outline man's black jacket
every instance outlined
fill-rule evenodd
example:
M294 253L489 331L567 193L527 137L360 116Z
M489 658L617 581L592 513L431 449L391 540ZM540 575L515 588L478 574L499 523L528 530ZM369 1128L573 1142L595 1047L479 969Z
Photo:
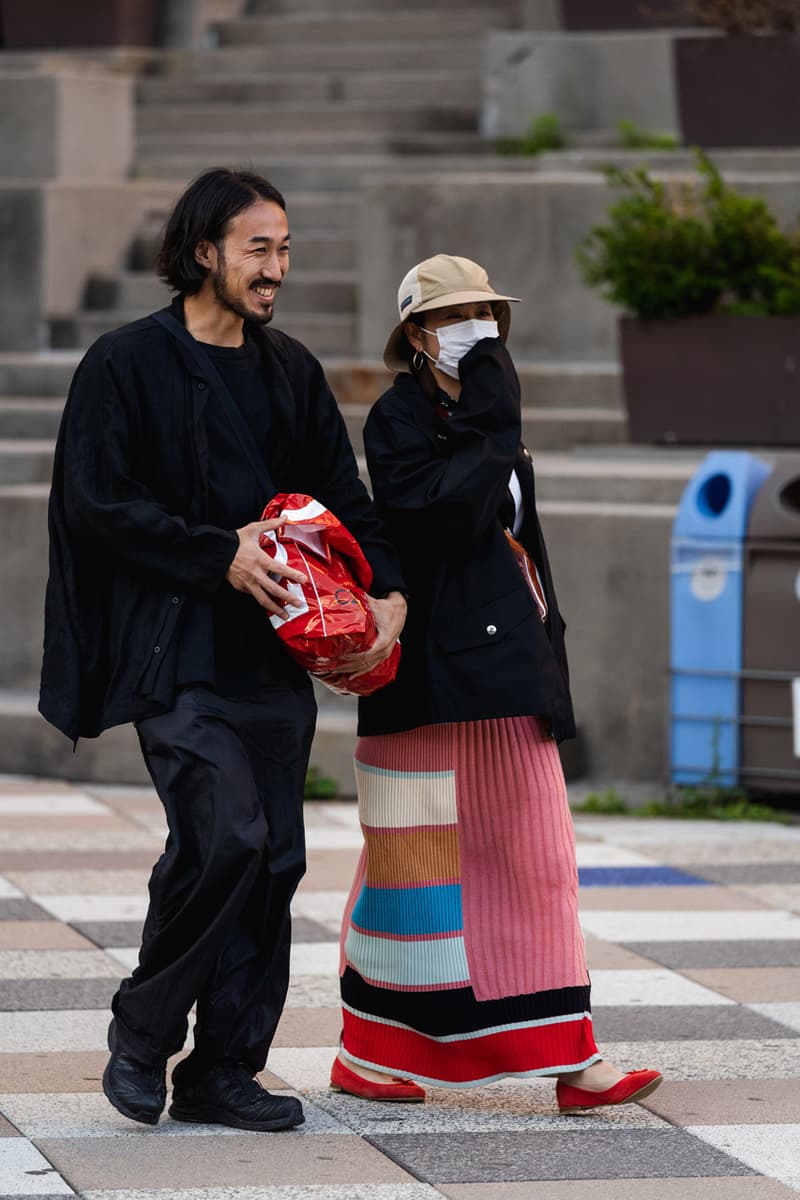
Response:
M530 715L542 715L559 741L575 734L561 619L536 508L531 459L520 443L521 425L519 382L509 354L499 339L484 339L460 361L461 396L448 419L410 374L400 374L371 410L363 434L376 508L398 552L409 590L408 618L401 638L402 657L396 682L359 702L359 734L388 734L424 725ZM526 513L519 538L537 565L550 608L544 625L505 536L501 514L513 468L517 468Z
M44 652L39 709L46 719L72 739L98 735L103 729L168 709L173 701L176 654L168 653L179 630L186 597L212 594L220 587L239 543L235 531L219 529L207 523L208 446L202 413L210 395L209 384L187 350L150 316L101 337L82 359L70 388L57 443L49 511L50 569L46 600ZM360 480L344 424L317 360L300 343L275 330L248 325L248 333L262 344L265 369L265 402L271 406L271 439L265 463L277 491L309 493L332 510L357 537L374 571L373 594L405 588L393 549L385 541L367 493ZM171 305L174 315L182 316L181 298ZM243 454L242 470L252 471Z

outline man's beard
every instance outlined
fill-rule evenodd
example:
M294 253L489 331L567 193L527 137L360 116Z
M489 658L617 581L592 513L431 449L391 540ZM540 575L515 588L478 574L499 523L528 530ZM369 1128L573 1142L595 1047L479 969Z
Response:
M267 314L262 311L249 309L234 295L230 292L227 285L228 279L225 260L220 250L218 269L210 274L216 299L221 305L234 313L243 320L262 325L270 323L273 317L274 305ZM278 284L272 284L277 288Z

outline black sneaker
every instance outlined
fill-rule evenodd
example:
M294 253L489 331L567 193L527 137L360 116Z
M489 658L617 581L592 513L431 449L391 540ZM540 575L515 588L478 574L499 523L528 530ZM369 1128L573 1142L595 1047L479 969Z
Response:
M272 1095L253 1078L250 1069L245 1065L233 1064L211 1068L199 1081L186 1085L176 1085L168 1114L175 1120L203 1124L220 1124L250 1131L279 1131L302 1124L305 1120L301 1104L296 1098Z
M151 1125L157 1124L166 1102L166 1085L165 1080L166 1060L157 1065L142 1063L119 1049L113 1020L108 1030L108 1043L111 1055L102 1078L103 1091L110 1103L124 1116L135 1121Z

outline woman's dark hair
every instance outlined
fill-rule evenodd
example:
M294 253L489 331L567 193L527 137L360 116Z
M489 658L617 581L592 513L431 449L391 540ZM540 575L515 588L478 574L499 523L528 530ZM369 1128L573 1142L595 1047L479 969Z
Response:
M221 247L229 222L242 211L258 200L272 201L285 211L286 206L282 194L262 176L248 171L237 171L215 167L205 172L193 181L179 199L167 223L157 261L157 273L174 291L191 295L199 291L208 271L194 258L198 242L207 241Z

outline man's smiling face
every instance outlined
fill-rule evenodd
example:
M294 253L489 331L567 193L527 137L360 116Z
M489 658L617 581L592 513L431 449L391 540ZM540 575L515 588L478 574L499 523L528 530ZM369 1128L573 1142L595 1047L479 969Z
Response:
M208 279L212 286L217 302L243 319L265 325L271 321L276 293L289 266L289 235L286 214L277 203L258 199L230 221L223 242L209 249L210 266Z

